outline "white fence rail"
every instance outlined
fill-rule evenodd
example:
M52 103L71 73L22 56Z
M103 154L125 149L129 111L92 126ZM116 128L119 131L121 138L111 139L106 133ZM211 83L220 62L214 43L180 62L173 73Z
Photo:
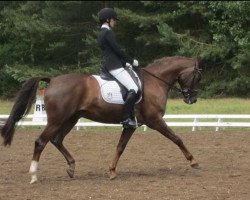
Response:
M220 128L225 127L250 127L250 115L234 115L226 114L228 115L220 114L195 114L191 115L185 114L180 114L176 115L164 115L163 119L167 119L171 120L166 122L168 126L177 127L192 127L192 131L196 131L198 127L200 129L202 127L215 127L215 131L219 131ZM18 122L17 126L45 126L47 123L47 115L37 115L29 114L25 118ZM82 127L99 127L110 126L108 127L115 126L122 126L119 124L107 124L90 121L82 118L81 117L75 126L78 131ZM2 126L4 122L10 115L0 115L0 126ZM143 125L144 132L147 130L147 126ZM177 119L173 122L172 119ZM237 119L237 121L231 121L233 120ZM224 121L229 119L229 121ZM238 120L244 120L243 121Z

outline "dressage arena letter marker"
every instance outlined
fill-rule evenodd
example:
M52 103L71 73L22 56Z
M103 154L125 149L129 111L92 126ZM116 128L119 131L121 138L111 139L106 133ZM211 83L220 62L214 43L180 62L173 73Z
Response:
M42 115L46 115L45 108L44 100L44 96L37 95L36 97L36 101L34 111L34 116L32 120L32 121L41 122L46 122L47 119L43 117L39 117Z
M36 111L40 111L40 105L38 103L36 106L35 104L35 109Z

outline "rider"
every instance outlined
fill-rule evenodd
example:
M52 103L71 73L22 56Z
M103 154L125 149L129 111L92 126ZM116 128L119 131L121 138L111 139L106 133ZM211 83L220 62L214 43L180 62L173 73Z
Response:
M103 53L104 61L102 66L102 70L107 71L125 87L127 88L128 92L125 102L124 106L123 115L123 119L122 123L124 128L132 127L130 128L136 128L137 124L134 118L133 114L134 110L134 106L136 99L136 95L138 91L138 88L134 81L124 67L126 65L137 67L138 65L138 61L132 58L123 51L120 48L117 43L112 30L116 23L117 17L117 13L111 8L102 8L98 13L98 17L101 25L101 29L98 38L98 43Z

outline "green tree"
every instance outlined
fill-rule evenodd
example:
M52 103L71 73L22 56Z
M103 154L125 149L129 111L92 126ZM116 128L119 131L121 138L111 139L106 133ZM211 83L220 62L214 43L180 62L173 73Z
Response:
M21 82L33 76L42 75L48 75L53 76L74 71L81 72L89 71L89 69L85 70L86 64L86 57L81 58L81 52L88 47L88 36L96 25L95 21L91 14L96 11L101 2L77 1L25 1L12 4L9 3L2 5L1 13L1 22L0 26L1 32L0 39L2 42L0 50L0 62L1 68L7 80L11 77L20 82ZM0 82L5 82L4 77ZM85 65L80 64L85 63Z

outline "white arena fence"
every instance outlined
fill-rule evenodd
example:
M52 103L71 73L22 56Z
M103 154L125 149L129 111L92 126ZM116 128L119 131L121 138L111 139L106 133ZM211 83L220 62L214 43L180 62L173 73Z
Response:
M179 114L177 115L164 115L163 118L168 120L166 122L168 126L173 127L192 127L192 131L196 131L197 129L201 130L201 127L215 127L215 131L219 131L220 128L231 127L250 127L250 115L241 114L237 115L227 114L228 115L222 114ZM45 126L47 123L47 118L46 114L41 115L35 114L30 114L17 123L18 126ZM90 121L81 117L75 126L78 131L82 127L117 127L122 126L119 124L107 124ZM2 126L4 122L10 115L0 115L0 126ZM147 125L142 125L144 131L148 130L147 129Z

